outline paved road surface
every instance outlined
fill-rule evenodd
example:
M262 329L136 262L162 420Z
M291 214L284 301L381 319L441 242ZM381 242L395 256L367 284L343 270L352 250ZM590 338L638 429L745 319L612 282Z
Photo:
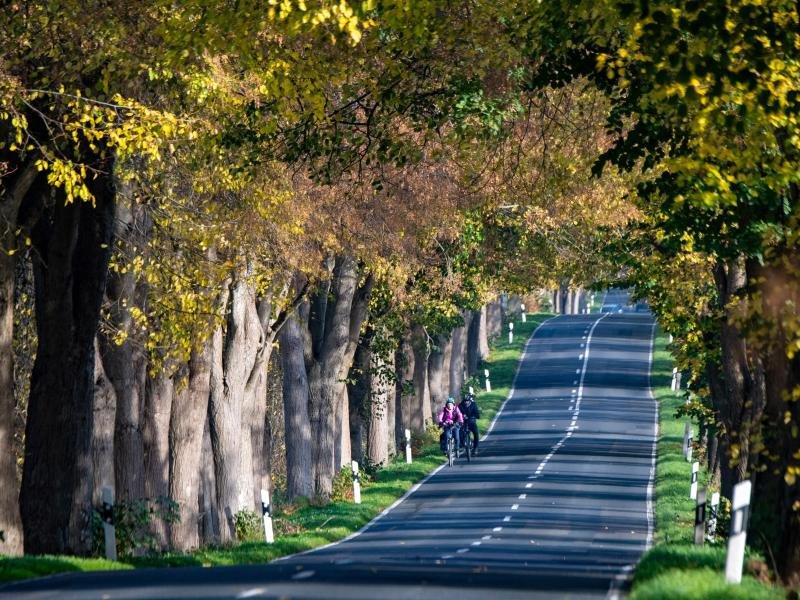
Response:
M64 575L0 589L0 598L38 599L139 598L437 598L566 598L615 597L625 586L630 571L653 536L651 498L656 432L656 407L648 388L653 324L650 314L627 308L625 293L608 293L602 314L557 317L543 324L528 343L513 391L475 461L441 468L415 491L357 535L341 543L262 566L207 569L192 568Z

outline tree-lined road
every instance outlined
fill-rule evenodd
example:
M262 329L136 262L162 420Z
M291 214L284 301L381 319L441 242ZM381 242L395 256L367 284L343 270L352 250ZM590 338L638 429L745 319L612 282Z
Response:
M65 575L0 589L0 598L352 598L487 597L596 597L613 596L623 587L633 566L652 538L652 494L657 410L649 388L653 325L651 314L617 310L628 302L623 294L605 299L605 307L616 305L612 313L555 317L542 325L527 344L512 394L483 443L478 460L441 468L398 504L349 540L263 566L207 569L196 568Z

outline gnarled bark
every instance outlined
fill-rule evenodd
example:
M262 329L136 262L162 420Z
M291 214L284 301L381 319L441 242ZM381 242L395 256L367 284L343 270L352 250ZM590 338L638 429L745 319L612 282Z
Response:
M176 391L173 397L169 431L170 467L169 496L179 505L180 519L169 526L169 537L171 545L176 550L189 550L199 546L199 508L198 504L200 475L200 462L203 438L203 426L208 408L213 340L209 340L193 351L188 364L188 385Z
M145 384L145 399L143 413L143 433L144 482L146 497L155 499L167 498L169 494L169 429L174 390L174 376L162 370L153 377L147 377ZM168 547L168 525L161 520L155 520L150 526L161 550Z
M416 325L412 328L411 337L411 346L414 354L413 369L413 386L414 390L409 421L412 431L423 431L426 424L432 422L432 414L428 376L428 360L430 352L427 333L421 325Z
M92 506L92 416L95 360L94 345L112 243L115 194L111 176L102 176L89 183L96 205L77 201L67 204L61 192L39 219L33 231L38 348L32 373L26 432L25 459L20 497L26 554L88 554L91 546L90 518ZM105 164L102 169L108 173L111 165Z
M308 408L309 404L307 375L304 360L304 342L303 328L307 326L308 310L307 305L300 308L297 315L289 318L279 333L281 362L283 371L283 398L285 433L287 480L287 496L291 500L301 497L311 498L313 494L312 441L312 434Z
M377 354L373 354L370 381L370 386L367 423L367 456L372 464L387 464L389 455L394 452L389 443L393 438L393 426L390 430L389 410L394 398L394 387L387 376L388 372L392 369L392 365L386 362Z
M0 554L13 555L22 554L23 548L22 525L19 508L19 487L14 446L14 413L16 404L14 393L14 300L16 256L8 252L16 247L16 232L20 205L27 194L38 171L30 161L23 165L17 165L17 170L4 176L0 199L0 276L0 530L3 534L0 544ZM2 156L0 163L13 157Z
M428 363L428 373L430 396L430 400L432 416L435 416L438 410L444 403L449 393L449 350L451 341L449 336L441 335L437 335L435 339L435 344L430 353Z

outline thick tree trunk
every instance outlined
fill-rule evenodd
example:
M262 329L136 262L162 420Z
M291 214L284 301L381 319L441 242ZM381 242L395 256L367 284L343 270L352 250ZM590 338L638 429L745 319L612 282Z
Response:
M5 226L6 232L3 238L3 248L0 248L0 530L3 534L0 540L0 554L11 555L21 555L23 550L22 535L22 526L19 509L19 486L14 445L14 429L15 417L13 325L14 305L14 258L6 251L14 247L13 233L14 229L13 223Z
M0 543L0 554L18 555L23 553L22 524L19 507L19 485L14 446L15 399L14 392L14 348L13 344L14 330L14 300L16 256L8 252L17 248L16 232L20 205L27 194L38 172L31 161L24 165L16 165L16 169L4 175L2 188L0 192L0 217L2 224L0 239L0 316L0 529L3 533ZM0 162L6 163L6 159L11 157L1 156Z
M200 540L203 545L218 545L221 541L221 529L226 525L220 521L221 512L217 500L217 494L214 459L210 429L210 418L207 418L204 423L200 465L200 481L198 491L198 502L199 508L198 523ZM232 542L231 538L225 542Z
M471 313L463 311L464 321L464 325L458 327L453 330L450 369L450 395L455 398L459 398L461 394L461 390L466 374L467 345L468 341L468 331L471 320Z
M330 292L324 299L317 297L312 304L313 313L309 321L313 355L308 373L310 406L309 411L313 436L312 453L314 472L314 495L323 500L329 499L332 489L332 480L338 469L336 462L337 420L347 417L345 379L354 354L360 330L367 313L368 299L373 283L372 276L359 288L357 265L350 257L338 256L335 261Z
M578 288L574 291L572 313L575 314L580 314L581 310L581 305L584 292L583 292L582 288Z
M411 429L411 403L410 398L413 394L414 357L410 336L407 332L402 338L395 354L396 381L395 392L395 442L398 449L404 448L405 442L405 429Z
M387 464L390 453L389 441L393 438L393 428L390 430L389 415L390 407L394 399L394 387L386 376L392 365L384 361L378 354L373 355L372 368L369 380L370 384L369 399L367 406L368 423L367 428L367 456L372 464Z
M394 456L399 448L396 443L397 403L397 385L395 380L396 372L396 351L390 352L385 364L385 368L394 375L385 382L386 388L384 392L386 397L386 406L387 450L389 456Z
M91 550L92 420L95 357L94 340L98 324L112 241L115 204L114 190L110 177L99 177L89 183L96 205L78 202L67 204L59 192L54 205L44 212L33 231L38 348L32 373L26 432L26 444L21 495L20 495L26 554L86 554Z
M434 416L437 411L444 403L449 393L449 364L446 364L446 359L449 354L450 339L449 336L439 335L436 338L436 345L431 351L428 362L428 374L430 394L430 400L432 416Z
M750 474L751 446L751 436L757 433L765 403L764 378L758 357L748 356L747 343L738 327L728 319L727 310L720 326L721 354L722 369L725 388L725 401L721 407L720 416L730 439L729 458L734 469L732 481L728 482L723 478L723 492L731 493L726 484L735 484L748 478ZM743 265L736 261L730 261L725 264L718 264L714 272L721 307L726 308L747 282Z
M141 343L134 339L135 332L130 310L135 307L142 308L145 303L145 289L141 286L137 286L136 277L132 269L110 272L106 288L105 310L108 314L109 322L115 331L124 333L126 337L121 345L114 341L114 334L107 335L101 330L98 335L99 345L104 370L116 393L116 405L114 438L115 495L120 502L145 497L144 474L144 455L142 435L142 419L146 361ZM126 245L131 256L144 247L151 223L144 209L127 195L121 193L116 223L116 236Z
M410 428L414 431L422 432L427 424L432 421L432 414L428 381L428 361L430 350L427 333L421 325L416 325L412 328L411 337L411 345L414 356L413 367L413 383L414 391L410 417Z
M143 413L143 443L145 495L153 499L167 498L169 494L169 428L174 389L174 378L162 370L153 377L147 377L145 387L145 405ZM161 550L168 547L168 530L166 522L157 519L150 525Z
M226 331L218 330L215 334L214 353L210 388L209 417L215 474L220 540L225 543L235 540L235 527L234 516L243 508L252 509L253 490L250 421L244 418L244 404L247 383L256 364L262 331L256 311L255 291L245 278L245 274L241 274L239 279L231 285ZM252 418L252 410L247 417Z
M180 515L178 522L171 524L169 534L171 545L175 550L188 550L198 547L200 462L203 438L203 428L200 424L206 420L209 399L212 350L212 342L210 339L199 348L193 351L188 366L188 387L177 392L173 398L170 422L170 473L169 496L179 505Z
M283 373L283 397L287 478L287 494L290 502L299 497L311 498L313 494L312 435L310 420L308 412L309 402L309 390L304 358L304 343L303 328L307 324L308 309L300 310L298 316L288 318L279 335L280 343L280 354Z
M99 355L98 342L95 342L95 382L93 394L93 420L92 453L93 473L92 502L96 507L102 503L102 486L114 486L115 478L114 449L114 428L116 405L117 401L115 389L107 377Z
M482 311L471 311L470 324L467 332L466 357L466 371L469 376L475 375L478 370L479 363L481 359L480 352L481 321Z
M363 432L365 419L369 425L370 412L374 407L371 397L371 383L374 375L372 371L372 352L371 348L374 337L374 330L368 327L366 332L362 335L354 356L353 363L348 374L348 403L350 426L350 442L352 459L361 463L364 438Z
M478 359L479 363L488 360L490 350L489 347L489 336L487 320L487 305L483 305L481 308L480 313L477 319L478 337Z
M502 331L503 320L502 307L499 300L487 305L487 329L489 337L494 337L500 335Z

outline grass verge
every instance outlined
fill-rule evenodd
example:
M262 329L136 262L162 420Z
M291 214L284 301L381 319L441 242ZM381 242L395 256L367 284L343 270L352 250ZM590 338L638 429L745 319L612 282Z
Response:
M655 340L651 383L659 408L660 434L658 443L655 491L655 546L645 554L635 571L630 600L673 599L744 599L751 600L784 598L784 592L745 574L741 585L730 585L725 582L724 571L726 551L725 541L721 541L701 547L693 545L694 501L689 498L691 466L685 459L682 450L685 418L675 418L675 412L684 399L670 390L672 359L666 348L667 336L658 332ZM701 470L700 485L706 484L707 474Z
M361 528L443 461L437 443L424 445L409 466L401 455L377 473L375 480L362 485L362 504L358 505L345 501L316 506L306 503L278 509L274 515L278 534L274 543L246 542L227 547L208 547L189 553L167 553L145 557L136 557L116 562L102 559L55 556L0 557L0 583L65 572L122 569L146 567L201 566L207 567L265 563L276 558L317 547L343 538ZM489 369L493 389L491 393L482 392L482 381L473 380L482 414L479 424L481 432L485 431L510 391L524 344L538 325L551 315L541 313L529 315L526 323L516 322L514 341L511 345L503 335L493 343L488 363L484 367Z

